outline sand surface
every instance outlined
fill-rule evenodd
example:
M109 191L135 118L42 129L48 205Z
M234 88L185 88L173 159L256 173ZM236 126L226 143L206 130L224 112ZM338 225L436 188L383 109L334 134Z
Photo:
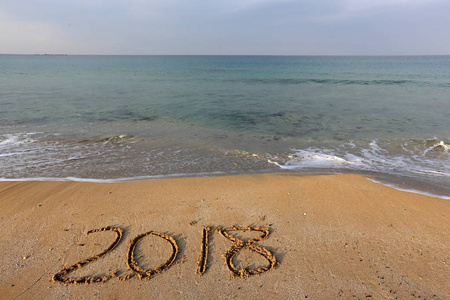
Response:
M2 228L0 239L0 299L276 299L450 299L450 249L449 200L400 191L370 181L360 175L324 175L306 176L291 174L266 174L260 175L170 179L117 183L46 182L0 182L0 221ZM86 232L107 227L104 231Z

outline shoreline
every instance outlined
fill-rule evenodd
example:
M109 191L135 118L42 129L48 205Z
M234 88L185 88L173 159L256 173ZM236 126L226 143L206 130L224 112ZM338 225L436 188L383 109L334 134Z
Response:
M361 175L332 175L279 173L231 176L193 177L111 183L96 183L65 181L0 182L1 205L0 223L5 233L0 237L1 267L0 293L8 298L25 299L33 295L35 299L86 298L183 298L187 299L210 298L238 298L249 299L254 297L328 299L341 297L347 299L446 299L450 294L446 281L449 275L447 250L450 230L446 225L450 206L448 200L400 191L371 181ZM133 238L136 242L135 263L146 271L164 265L171 253L175 253L173 263L148 278L138 279L126 264ZM267 228L268 236L255 242L253 248L246 246L230 259L238 273L234 276L224 258L233 246L232 237L246 241L257 239ZM98 282L79 285L54 282L56 273L69 280L100 278ZM70 266L103 252L97 259L67 273L60 273ZM115 249L104 252L116 236L107 227L124 231ZM161 235L141 236L151 230ZM177 247L172 249L168 242L171 237ZM195 273L200 269L204 271L202 277ZM249 273L259 269L259 276ZM276 261L269 261L272 254ZM198 264L204 261L203 269Z
M115 183L154 180L162 180L174 178L205 178L209 177L259 175L260 174L295 174L299 176L332 175L360 175L376 183L402 191L449 200L450 198L450 189L435 183L432 185L426 182L414 178L397 176L390 174L386 174L371 172L342 172L327 170L329 172L309 170L304 171L288 170L259 170L257 171L244 172L240 171L233 172L221 171L213 172L191 173L156 175L116 178L107 179L99 178L65 177L61 178L57 177L42 177L20 178L0 178L0 182L18 182L41 181L67 181L93 183Z

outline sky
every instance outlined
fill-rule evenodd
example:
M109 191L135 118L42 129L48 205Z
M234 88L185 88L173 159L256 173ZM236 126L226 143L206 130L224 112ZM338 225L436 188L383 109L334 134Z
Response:
M450 0L0 0L0 54L34 54L55 53L113 55L450 55Z

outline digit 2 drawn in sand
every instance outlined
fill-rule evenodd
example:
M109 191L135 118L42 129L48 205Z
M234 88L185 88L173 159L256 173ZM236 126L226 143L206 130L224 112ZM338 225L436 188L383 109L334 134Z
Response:
M139 279L149 279L167 269L170 268L177 258L179 250L176 240L169 235L157 232L151 231L141 234L132 239L129 244L126 256L127 260L127 267L134 273L126 276L119 277L117 271L110 275L104 276L99 276L71 278L63 277L66 275L100 258L110 252L114 250L121 240L124 232L121 228L108 226L103 228L90 230L87 234L105 231L111 231L116 233L116 237L109 247L98 254L64 268L57 272L52 278L53 281L68 284L79 284L102 283L114 277L122 281L136 277ZM211 232L218 232L234 244L222 255L225 259L227 268L229 269L231 277L240 278L246 278L255 275L259 275L273 269L277 263L275 256L267 249L263 247L255 245L255 243L267 238L270 233L269 228L249 227L236 227L203 227L202 234L201 254L197 264L197 274L202 275L206 272L209 252L209 239ZM168 259L161 265L153 269L145 269L140 266L135 258L135 251L138 244L143 238L150 235L159 237L171 244L172 253ZM239 269L233 264L233 259L239 252L246 248L262 256L268 261L268 265L254 269L243 268ZM234 231L253 231L262 232L261 236L245 241L231 234L229 234Z
M101 283L106 281L117 275L116 273L106 276L91 277L67 278L63 277L71 272L84 266L100 258L106 254L111 251L118 245L122 238L123 234L123 229L116 227L108 227L103 228L90 230L86 233L88 234L96 232L108 231L112 231L116 233L116 238L111 245L100 253L84 260L76 263L68 267L63 268L52 277L53 282L60 282L68 284L79 284L86 283L84 284L97 283Z

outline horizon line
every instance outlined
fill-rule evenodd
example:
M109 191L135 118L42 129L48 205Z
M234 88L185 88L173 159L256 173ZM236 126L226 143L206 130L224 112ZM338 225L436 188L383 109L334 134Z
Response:
M295 56L300 57L300 56L307 57L390 57L397 56L395 57L403 56L407 57L422 56L450 56L450 54L81 54L59 53L0 53L0 55L6 55L29 56L284 56L291 57Z

